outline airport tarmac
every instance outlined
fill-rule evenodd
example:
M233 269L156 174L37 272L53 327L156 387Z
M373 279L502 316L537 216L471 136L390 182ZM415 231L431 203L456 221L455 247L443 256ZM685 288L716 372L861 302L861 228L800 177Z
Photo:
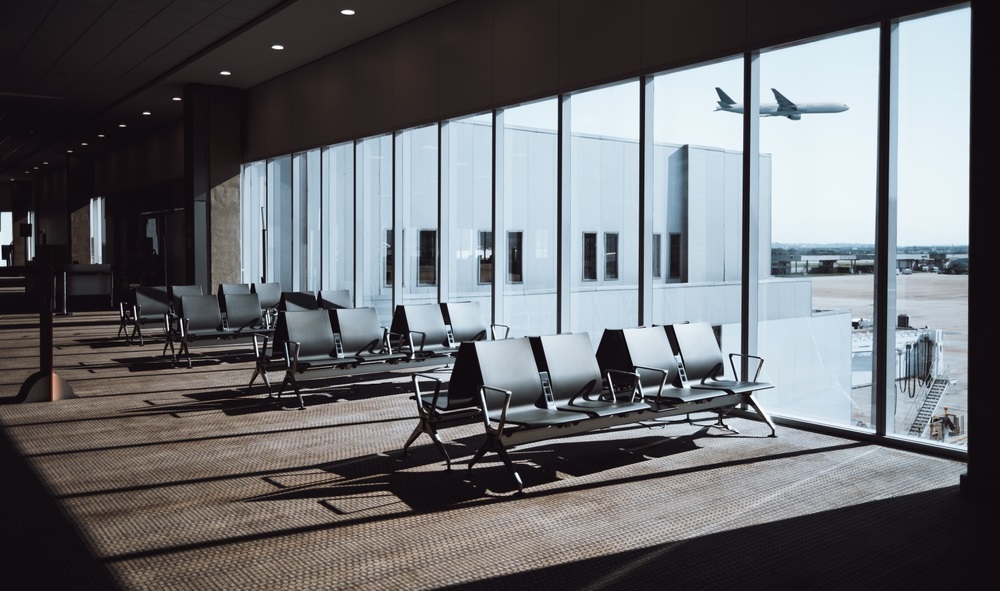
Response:
M901 315L905 315L907 323L910 327L942 331L943 359L942 373L951 380L935 414L942 414L947 407L947 413L965 417L968 411L968 276L929 273L895 276L897 326ZM873 319L874 276L870 274L859 275L813 276L813 308L824 310L850 310L852 318ZM920 400L919 392L913 397L900 390L897 396L897 430L906 429L914 400ZM871 405L864 402L871 399L867 388L858 388L853 394L859 408L864 409ZM866 421L862 415L859 420Z

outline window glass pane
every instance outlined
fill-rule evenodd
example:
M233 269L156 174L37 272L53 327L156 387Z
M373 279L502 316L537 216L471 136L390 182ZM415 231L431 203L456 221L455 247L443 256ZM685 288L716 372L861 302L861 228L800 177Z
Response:
M903 22L898 25L898 83L897 230L895 310L897 315L895 381L895 415L888 425L895 434L964 447L968 414L968 340L969 114L965 108L941 108L970 104L970 8L963 9Z
M387 135L363 139L357 143L356 172L357 182L358 226L362 235L358 269L359 277L358 288L362 293L356 295L356 300L366 307L375 307L381 322L389 323L392 311L392 196L392 137Z
M508 283L523 283L523 271L522 267L523 245L523 231L510 231L507 233L508 239Z
M569 172L569 190L563 201L568 200L572 237L594 232L594 252L591 256L590 239L568 241L571 249L584 249L571 253L569 331L588 333L595 346L605 328L636 326L638 322L638 275L639 91L637 80L573 94L566 103L570 140L565 163ZM596 234L621 232L622 240L615 255L625 263L616 281L596 280Z
M351 290L353 296L354 282L354 153L354 143L345 143L324 148L322 153L323 187L322 243L321 255L323 263L322 279L320 289L328 290L347 289Z
M479 301L484 321L488 323L491 314L492 246L493 139L491 113L447 121L444 125L442 196L447 200L448 232L443 236L450 252L448 256L449 300L454 301ZM484 246L484 233L490 237Z
M605 233L605 280L618 280L618 233Z
M267 266L268 274L272 281L279 282L284 290L294 290L293 267L294 226L292 190L292 159L290 155L268 160L267 223Z
M736 345L728 339L738 337L741 320L740 289L742 256L743 146L742 118L739 113L724 112L720 107L721 93L741 99L743 92L743 59L729 59L654 76L652 83L653 177L651 226L654 233L668 236L665 253L668 266L665 281L652 283L651 321L658 324L704 321L720 326L728 348Z
M267 191L266 185L267 171L267 161L259 161L244 165L241 177L240 205L241 219L241 258L242 264L241 281L247 283L265 282L263 265L264 231L266 219Z
M292 214L294 219L293 260L293 291L317 291L320 286L321 260L321 224L322 218L320 209L321 193L320 149L294 154L292 163L293 185L293 209Z
M652 273L654 278L662 278L662 235L658 233L654 233L652 243Z
M558 155L558 105L555 98L505 109L502 114L503 168L503 227L498 227L498 236L507 236L506 257L507 280L502 287L504 324L510 325L510 336L553 334L556 330L556 284L558 253L556 220ZM510 249L514 250L512 261Z
M493 280L493 237L491 231L479 231L479 248L477 254L479 262L479 271L478 282L481 284L491 284Z
M760 118L760 238L765 241L770 221L771 264L761 270L759 288L759 352L766 360L764 370L777 386L767 394L769 412L841 426L870 426L872 401L872 333L852 330L857 318L872 319L874 295L872 268L875 238L879 30L871 29L765 53L760 58L761 111L772 116ZM785 105L786 98L797 106Z
M433 266L422 264L428 250L421 241L431 235L417 229L438 228L438 129L437 124L399 132L396 141L396 189L399 193L399 216L403 230L401 234L402 259L403 263L401 303L411 303L437 301L436 259L437 255L436 244L433 253L435 261ZM431 272L435 273L432 280L427 274ZM432 231L436 242L437 233Z
M583 272L582 279L585 281L595 281L597 278L597 237L596 233L590 232L586 232L583 236Z
M419 230L418 251L418 285L428 285L432 286L437 284L437 232L434 230Z
M6 211L0 211L0 243L3 247L3 256L0 260L0 266L13 266L13 256L15 244L13 228L13 217L12 212Z

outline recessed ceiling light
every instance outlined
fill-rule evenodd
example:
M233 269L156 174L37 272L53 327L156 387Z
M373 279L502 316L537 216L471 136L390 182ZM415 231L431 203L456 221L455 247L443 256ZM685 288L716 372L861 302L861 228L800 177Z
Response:
M171 98L173 99L171 100L176 101L181 101L182 99L181 97L177 96Z
M348 16L354 15L355 11L352 9L343 9L342 11L341 9L341 14Z
M231 75L231 72L227 70L224 70L220 72L220 75L224 76L228 76Z
M142 115L147 116L151 115L151 112L147 111L143 111L142 114Z
M100 138L104 138L105 136L105 134L97 134L97 137Z
M34 170L39 170L39 167L38 166L34 166L33 169Z
M126 124L122 123L117 126L120 128L126 128L127 126Z
M81 146L88 146L88 143L86 142L81 142Z
M73 153L73 150L72 149L68 149L67 152L68 153Z
M50 163L47 161L43 161L43 165L47 165Z
M280 51L284 49L284 46L280 44L275 44L271 46L271 49Z

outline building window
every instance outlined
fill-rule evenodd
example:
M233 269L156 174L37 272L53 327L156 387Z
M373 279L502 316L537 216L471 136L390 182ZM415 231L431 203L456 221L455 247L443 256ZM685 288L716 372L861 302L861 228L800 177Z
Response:
M618 243L618 233L605 233L605 280L616 280L619 278Z
M523 231L510 231L507 233L508 239L508 283L519 284L523 282L522 263L522 255Z
M655 278L662 278L662 260L661 262L662 235L658 233L654 233L652 237L652 276Z
M385 239L384 243L385 251L385 286L391 286L393 281L394 257L393 259L394 243L394 235L392 227L385 230Z
M490 284L493 280L493 235L492 231L479 231L479 241L478 258L479 262L478 269L478 284Z
M419 243L418 262L419 266L418 279L418 285L436 285L437 245L437 230L419 230Z
M671 233L669 236L669 271L668 278L675 279L681 277L681 235L678 233Z
M596 281L597 277L597 235L593 232L585 232L583 235L583 270L582 279L585 281Z

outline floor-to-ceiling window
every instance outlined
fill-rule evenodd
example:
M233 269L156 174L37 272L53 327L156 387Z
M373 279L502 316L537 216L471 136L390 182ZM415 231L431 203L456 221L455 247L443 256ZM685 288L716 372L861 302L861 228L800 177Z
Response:
M969 180L970 8L933 15L905 20L896 25L893 64L898 68L890 108L896 114L895 151L895 257L899 275L892 276L895 281L895 362L893 366L893 390L889 391L887 433L964 447L968 409L968 265L955 265L954 261L969 260Z
M401 247L400 294L399 303L412 303L438 301L438 125L431 125L402 131L397 134L395 160L396 217L400 225L395 234L395 239Z
M354 144L349 142L323 148L322 153L322 176L323 180L321 258L322 262L322 275L320 289L329 290L349 289L354 294L354 259L355 255L354 200Z
M392 292L394 268L392 173L393 169L392 136L387 134L359 140L356 145L356 234L359 238L357 259L358 279L356 284L360 293L355 296L360 305L375 308L382 322L388 324L392 311Z
M90 262L93 264L99 264L103 262L106 245L106 224L105 220L106 202L106 197L100 196L91 199L89 208L90 216Z
M293 256L295 232L294 228L292 188L292 159L290 155L267 160L267 192L268 206L266 210L267 242L267 266L269 281L280 283L283 289L289 291L295 291L294 275L295 265Z
M565 102L563 125L568 125L569 148L564 151L564 187L570 188L562 197L563 216L569 215L569 234L563 236L563 247L570 249L569 284L570 288L569 325L563 331L588 332L593 343L597 343L604 329L634 326L638 323L638 255L639 233L638 210L639 178L639 81L630 81L572 94ZM603 239L605 233L617 233L616 252L607 252L609 241ZM613 259L616 272L609 275L607 262Z
M314 292L320 288L322 250L321 230L322 226L321 205L321 178L320 149L315 149L293 155L292 163L292 195L293 239L292 290Z
M248 283L268 282L265 276L265 254L264 250L266 243L264 236L266 230L267 208L267 168L266 161L257 161L244 165L241 178L240 204L241 228L241 281Z
M692 321L703 321L724 326L721 332L728 346L738 347L740 304L743 176L742 172L743 138L741 113L728 113L722 106L723 97L743 97L743 63L740 58L661 74L652 78L652 140L653 184L650 226L653 238L650 242L652 323L659 324ZM765 158L760 165L768 166Z
M872 261L875 257L878 118L879 30L874 28L761 53L759 60L760 84L760 185L771 190L760 190L762 236L770 232L771 277L760 274L758 320L759 353L766 358L765 372L776 388L766 394L767 407L773 413L836 425L866 428L871 424L873 362L871 321L873 317L874 293Z
M502 223L497 226L495 258L498 262L495 270L502 301L502 323L508 325L512 336L551 334L557 330L557 298L556 283L559 246L557 241L558 139L558 102L554 98L504 109L497 117L502 122L501 139L503 145L502 190L497 192L502 201Z
M442 196L446 205L443 210L446 220L442 225L445 229L441 237L443 266L448 278L446 298L450 301L479 301L484 323L489 324L491 317L491 295L493 275L492 196L493 178L492 117L489 113L447 121L443 124L442 143Z

